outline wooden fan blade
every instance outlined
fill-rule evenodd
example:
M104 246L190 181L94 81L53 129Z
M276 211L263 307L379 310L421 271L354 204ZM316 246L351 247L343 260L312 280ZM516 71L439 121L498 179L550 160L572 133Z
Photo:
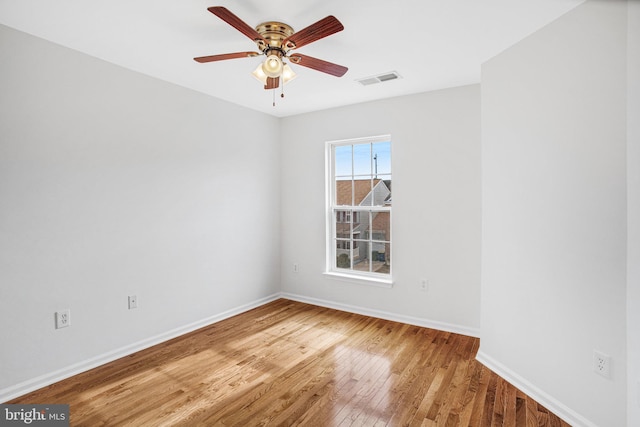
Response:
M266 40L253 28L247 24L242 20L234 14L224 7L220 6L214 6L208 8L209 11L251 39L255 41L263 41L266 45Z
M235 52L237 53L232 53L215 55L199 57L194 58L194 60L200 63L204 63L223 60L241 58L250 57L254 57L260 55L259 53L255 52Z
M278 77L275 78L267 77L267 81L264 87L266 90L271 89L275 89L279 87L279 82L280 78Z
M330 15L311 25L291 35L283 40L282 45L288 50L298 48L343 30L344 28L338 19Z
M289 57L289 59L292 63L319 71L339 77L343 76L348 70L348 68L343 66L308 56L300 54L294 54Z

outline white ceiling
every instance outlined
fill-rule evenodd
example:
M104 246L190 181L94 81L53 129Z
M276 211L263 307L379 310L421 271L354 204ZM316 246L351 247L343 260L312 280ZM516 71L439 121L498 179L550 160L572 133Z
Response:
M376 0L347 1L343 0L272 0L266 1L192 0L0 0L0 23L121 66L256 110L280 117L366 101L480 82L480 65L484 62L584 1L580 0L402 0L395 2ZM345 30L301 48L297 52L346 66L350 69L343 77L339 78L303 67L292 65L299 77L284 87L286 97L281 99L277 90L276 107L272 106L273 91L265 91L250 73L264 57L238 59L202 64L194 62L192 57L255 50L256 46L251 40L208 11L208 6L225 6L252 27L262 22L272 20L284 22L299 30L328 15L334 15L343 23ZM363 86L354 80L396 70L403 78L370 86Z

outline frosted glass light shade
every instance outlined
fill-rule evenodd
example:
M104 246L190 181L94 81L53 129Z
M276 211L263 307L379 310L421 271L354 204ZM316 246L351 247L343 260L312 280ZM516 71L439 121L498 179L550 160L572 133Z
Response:
M285 84L294 79L297 77L296 73L294 72L288 64L284 64L283 67L282 76L283 84Z
M281 59L276 55L269 55L266 59L262 65L263 72L269 77L273 78L278 77L282 74L283 68L283 64Z
M267 79L268 76L264 73L262 65L264 64L260 63L257 67L252 73L254 77L265 85L266 85Z

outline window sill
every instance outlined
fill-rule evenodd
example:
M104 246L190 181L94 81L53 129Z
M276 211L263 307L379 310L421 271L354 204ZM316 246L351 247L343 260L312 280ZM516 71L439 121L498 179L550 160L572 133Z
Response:
M336 272L330 271L322 273L332 279L337 280L349 282L358 284L365 285L375 286L385 288L392 288L394 283L392 279L387 279L374 277L370 277L361 275L355 275Z

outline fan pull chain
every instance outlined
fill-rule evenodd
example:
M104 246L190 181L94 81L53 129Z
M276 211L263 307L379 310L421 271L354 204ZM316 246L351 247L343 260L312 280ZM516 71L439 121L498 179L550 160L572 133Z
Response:
M275 89L272 89L272 104L274 108L276 105L275 98L276 100L276 95L275 95L277 88L273 88ZM284 98L284 83L282 80L281 84L280 89L281 87L281 93L280 97L283 98Z

